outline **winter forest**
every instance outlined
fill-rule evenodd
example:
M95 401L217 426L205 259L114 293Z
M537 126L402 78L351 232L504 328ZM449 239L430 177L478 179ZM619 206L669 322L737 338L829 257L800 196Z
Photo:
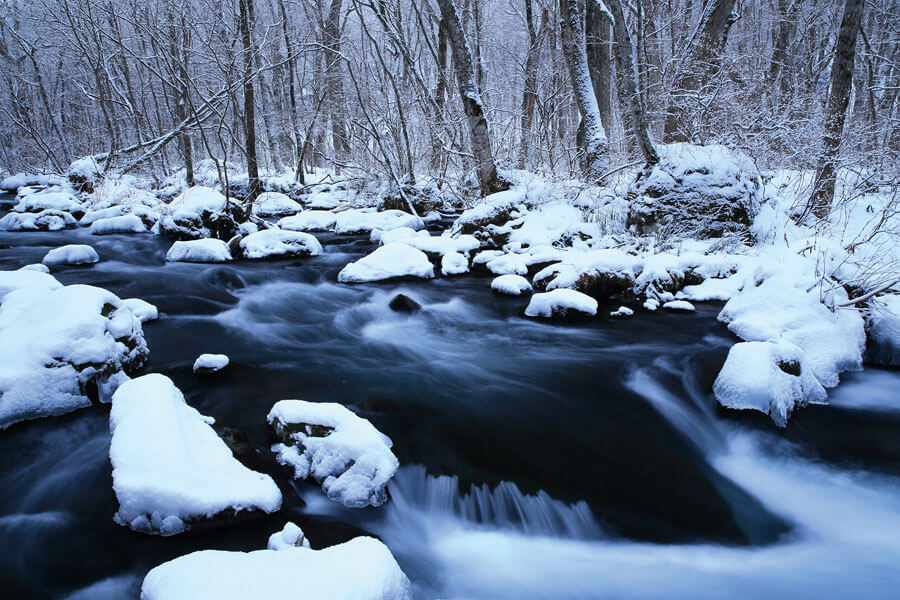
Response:
M8 598L185 600L633 599L894 598L900 586L900 5L898 0L0 0L0 590Z

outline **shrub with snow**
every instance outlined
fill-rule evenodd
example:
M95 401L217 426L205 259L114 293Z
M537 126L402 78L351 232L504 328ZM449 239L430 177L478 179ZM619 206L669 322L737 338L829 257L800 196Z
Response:
M400 242L393 242L378 248L370 254L354 262L347 264L338 275L338 281L342 283L356 283L376 281L402 277L434 278L434 268L425 253Z

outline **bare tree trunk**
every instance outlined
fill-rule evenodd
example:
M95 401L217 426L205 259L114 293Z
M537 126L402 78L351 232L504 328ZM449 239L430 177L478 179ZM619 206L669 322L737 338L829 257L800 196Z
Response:
M243 121L245 133L245 148L248 172L248 191L247 198L248 206L247 210L249 215L252 208L252 204L261 192L259 177L256 143L254 95L254 85L252 80L253 64L253 48L251 36L251 22L253 18L253 7L252 0L239 0L240 8L240 24L242 44L244 53L244 71L245 81L243 85L244 105Z
M288 81L289 102L291 130L291 137L296 164L295 179L302 184L304 183L302 142L300 138L300 131L295 79L296 61L288 25L288 20L284 0L277 0L282 27L282 31L287 61L286 68L286 74Z
M521 135L519 153L517 165L519 169L526 169L530 143L530 133L537 96L537 77L541 47L549 19L548 11L544 9L540 29L536 32L534 28L532 0L525 0L525 15L529 37L529 48L526 56L525 77L521 110L520 127Z
M444 119L444 110L448 85L447 72L447 64L448 44L446 28L443 18L438 25L437 63L437 80L434 95L438 119ZM443 155L442 151L443 147L442 140L436 135L432 135L432 145L431 166L436 171L440 171L442 163Z
M830 89L825 117L825 132L823 138L823 155L820 161L812 194L808 207L820 219L828 216L833 201L836 179L836 163L850 95L855 59L855 47L864 9L864 0L846 0L834 54Z
M479 89L475 77L472 58L454 0L438 0L443 22L446 28L454 63L460 96L468 119L471 149L476 165L476 170L482 195L486 195L508 189L509 183L499 176L492 152L490 131Z
M779 0L778 13L779 22L773 45L773 50L767 80L770 92L774 94L779 90L787 87L783 84L779 87L775 87L778 83L787 61L787 52L791 37L796 27L796 18L801 4L800 0Z
M598 181L608 169L608 142L601 118L588 66L582 16L577 0L559 0L559 4L563 50L567 60L575 100L581 114L581 122L579 127L583 144L580 161L584 177L590 181Z
M610 24L610 20L601 6L596 0L587 0L586 5L585 27L586 35L586 48L588 63L602 122L610 129L613 121L612 91L613 87L611 54L612 40Z
M326 89L328 94L332 127L332 140L335 162L335 172L338 173L341 165L349 153L349 133L344 112L344 97L342 67L343 62L340 53L341 34L340 21L342 6L342 0L332 0L323 31L323 44L326 50L325 64Z

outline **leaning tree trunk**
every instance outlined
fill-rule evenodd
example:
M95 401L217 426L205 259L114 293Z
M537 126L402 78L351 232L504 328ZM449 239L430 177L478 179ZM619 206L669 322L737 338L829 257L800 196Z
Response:
M667 143L674 142L685 142L689 140L688 113L687 99L699 92L712 73L716 70L720 56L726 44L728 32L735 19L733 12L735 0L711 0L711 8L704 11L701 22L698 28L699 34L689 49L687 55L676 76L671 92L672 96L666 115L663 141Z
M600 115L599 107L592 83L586 54L582 15L577 0L559 0L563 51L567 60L575 100L581 114L581 123L579 127L583 141L581 164L583 175L588 181L598 181L608 169L608 141Z
M836 163L850 95L855 58L855 47L864 9L864 0L846 0L838 37L834 52L830 89L825 117L825 132L823 138L823 153L818 167L814 186L808 207L819 218L827 217L833 201L836 179Z
M489 126L475 76L472 57L454 0L438 0L443 22L446 29L455 68L460 96L467 116L471 149L482 194L486 195L507 189L510 183L499 176L492 152Z
M244 81L243 85L244 105L244 112L243 119L244 123L248 178L247 210L249 216L254 201L261 192L259 178L255 126L254 95L254 86L252 78L253 64L253 56L250 24L253 17L253 7L252 0L239 0L240 8L240 24L242 43L244 54Z

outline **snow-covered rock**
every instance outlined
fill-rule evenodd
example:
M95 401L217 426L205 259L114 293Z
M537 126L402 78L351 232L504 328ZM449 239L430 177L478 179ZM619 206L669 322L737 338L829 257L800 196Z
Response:
M285 230L310 232L327 231L333 228L337 218L335 214L326 210L307 210L296 214L283 218L278 221L278 227Z
M129 309L142 323L145 322L157 319L159 315L157 307L150 303L138 298L130 298L128 299L123 299L123 305Z
M736 294L740 288L743 282L743 278L738 275L734 275L726 278L710 278L697 285L687 285L676 293L676 299L702 302L715 300L726 301Z
M609 314L610 317L615 318L624 319L632 317L634 315L634 311L630 308L625 306L619 306L615 311L611 311Z
M100 258L95 249L88 245L78 244L72 244L51 249L44 257L41 262L45 265L73 265L90 264L99 262Z
M94 221L90 226L90 233L94 235L120 234L123 233L143 233L148 230L141 218L134 214L113 217L101 218Z
M25 213L38 213L46 210L50 210L66 212L78 218L85 213L85 208L75 195L71 193L62 191L45 191L24 196L13 209L14 212Z
M227 262L233 260L228 245L224 241L216 239L200 239L187 241L176 241L168 251L165 260L175 262L198 262L202 263Z
M76 219L67 212L49 209L36 213L21 213L11 212L0 219L0 230L9 231L59 231L77 225Z
M531 291L532 287L526 278L515 274L501 275L493 279L491 285L492 290L499 293L509 295L518 296Z
M279 489L269 476L248 469L235 459L228 447L211 427L213 420L187 405L181 392L167 377L159 374L149 374L125 383L114 393L110 418L111 439L110 458L113 469L113 489L120 505L114 518L117 523L137 531L167 536L183 532L199 521L220 516L229 517L247 511L274 512L280 508L282 498Z
M0 276L0 404L0 429L22 420L58 415L91 405L92 398L107 402L116 386L128 377L124 374L142 367L147 358L148 352L139 320L115 295L103 289L84 285L60 286L52 276L32 271L18 271Z
M718 401L724 406L735 409L755 409L769 415L778 426L784 427L794 408L809 403L824 403L827 397L825 390L804 362L804 351L795 345L787 342L743 342L733 346L729 352L727 359L714 384L714 392Z
M872 362L883 365L900 366L900 295L882 295L875 299L866 323L868 339L867 359Z
M281 531L276 532L270 535L267 546L268 550L284 550L298 547L311 548L310 543L301 528L292 522L288 522Z
M469 262L466 256L458 252L452 252L443 255L441 259L441 271L444 276L463 274L469 272Z
M23 266L18 270L23 271L35 271L43 273L49 273L50 269L45 265L38 263L34 263L36 264L31 264Z
M378 248L370 254L345 266L338 275L338 281L344 283L355 283L386 280L391 278L406 277L434 278L434 268L425 253L400 242L392 242Z
M431 256L442 256L452 253L467 253L479 247L479 243L473 236L467 235L452 237L448 235L432 236L426 231L421 231L414 235L402 239L403 243L420 250ZM390 243L394 237L389 234L392 232L385 232L382 236L382 244Z
M431 237L431 233L426 230L416 230L409 227L400 227L386 231L379 229L373 229L370 234L370 241L383 245L394 242L403 241L405 242L407 239L419 236L424 237Z
M102 177L102 168L96 159L92 156L86 156L73 161L67 169L66 175L70 183L75 186L78 191L91 193L94 189L94 184Z
M22 172L9 176L0 181L0 189L12 192L27 186L43 186L56 185L62 183L63 179L56 175L28 174Z
M277 229L265 229L249 235L241 239L239 245L245 258L255 259L316 256L322 252L322 245L315 236L307 233Z
M227 210L229 204L223 194L209 187L195 186L185 190L172 200L161 217L159 224L162 233L179 240L198 239L213 237L221 239L230 239L239 229L237 224Z
M386 546L372 537L358 537L344 543L319 550L312 550L305 546L294 546L282 541L270 545L269 549L250 552L235 552L216 550L198 551L172 560L152 569L143 581L141 600L245 600L251 598L270 600L294 600L301 598L320 600L406 600L410 597L409 581ZM287 531L276 534L282 540L289 539L297 532Z
M398 210L390 210L379 212L369 209L352 209L337 214L334 231L339 234L369 233L374 229L386 231L402 227L406 227L417 230L425 227L420 217Z
M576 290L598 299L604 299L632 288L635 280L634 273L636 262L633 257L619 250L613 249L603 249L592 251L569 251L562 262L549 265L534 275L533 282L535 289L545 289L549 291L564 288Z
M359 417L340 404L332 403L316 403L299 400L282 400L274 405L267 418L282 441L273 447L279 462L293 468L295 477L301 479L312 477L320 482L328 497L349 507L379 506L387 500L385 487L398 468L399 462L391 451L392 441L379 431L367 420Z
M524 275L528 273L528 267L524 258L517 254L504 254L486 263L487 270L496 275L503 275L507 274Z
M302 211L302 206L285 194L277 192L264 192L256 198L253 204L253 214L262 217L280 217L288 215L294 215Z
M98 220L121 216L123 213L123 207L116 205L103 208L87 210L78 222L82 226L89 226Z
M598 301L583 293L573 290L560 288L548 292L533 294L525 311L525 316L546 318L563 317L596 316L598 309Z
M220 371L229 365L230 360L228 356L223 354L201 354L195 361L193 365L193 373L212 373Z
M662 303L662 308L675 311L694 312L695 308L691 303L685 300L670 300Z

